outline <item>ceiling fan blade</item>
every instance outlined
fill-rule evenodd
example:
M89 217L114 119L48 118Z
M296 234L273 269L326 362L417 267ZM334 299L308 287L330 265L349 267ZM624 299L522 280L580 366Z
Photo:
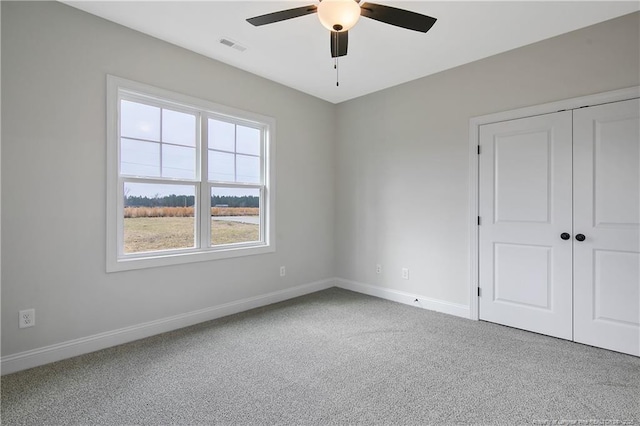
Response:
M361 6L361 15L372 19L392 25L408 29L425 33L435 24L436 18L431 17L414 12L373 3L367 2Z
M317 11L317 6L313 5L308 6L295 8L271 13L259 16L248 18L247 21L248 22L255 26L259 26L269 24L302 16L318 12Z
M348 31L341 32L337 32L331 31L331 54L332 58L340 57L347 55L348 41Z

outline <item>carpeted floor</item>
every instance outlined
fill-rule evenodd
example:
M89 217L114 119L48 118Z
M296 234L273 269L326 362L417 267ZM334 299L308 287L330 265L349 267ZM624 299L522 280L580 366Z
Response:
M102 424L106 425L311 424L401 424L406 425L443 424L637 424L640 420L640 358L616 353L488 323L470 321L335 288L113 348L2 377L1 390L2 425L45 425Z

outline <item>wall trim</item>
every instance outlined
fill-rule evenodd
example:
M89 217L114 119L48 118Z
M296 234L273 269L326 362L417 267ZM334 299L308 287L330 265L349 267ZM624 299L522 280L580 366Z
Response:
M478 189L479 179L478 154L477 147L479 143L479 126L486 124L528 117L584 107L604 104L638 98L640 97L640 85L626 88L563 100L470 118L469 125L469 190L470 257L469 298L470 319L479 320L479 300L477 288L480 287L479 278L479 239L478 235L479 229L477 218L479 214L479 194Z
M344 289L377 297L429 310L435 311L469 319L470 313L468 306L431 298L426 297L419 295L386 288L381 287L340 278L335 278L335 286Z
M335 279L326 279L266 294L193 311L132 326L110 331L5 356L0 359L1 374L4 375L107 348L204 322L241 312L294 298L330 288L335 285Z

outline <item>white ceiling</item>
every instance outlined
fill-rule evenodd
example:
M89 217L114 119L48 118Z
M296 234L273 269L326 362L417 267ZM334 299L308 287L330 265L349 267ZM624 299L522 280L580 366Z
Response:
M577 29L639 10L639 1L537 1L525 2L503 1L403 1L373 0L376 2L425 14L439 19L427 34L402 29L365 18L361 19L349 33L349 54L339 60L340 86L336 88L336 75L330 55L329 33L313 14L256 28L246 22L247 18L285 9L314 4L318 1L64 1L69 5L285 85L333 103L341 102ZM248 47L243 53L219 43L220 38L227 38Z

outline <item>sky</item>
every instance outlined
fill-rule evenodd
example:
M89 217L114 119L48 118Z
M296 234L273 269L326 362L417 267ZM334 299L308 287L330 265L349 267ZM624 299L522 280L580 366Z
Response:
M140 177L195 180L197 176L197 147L198 123L196 112L174 110L122 99L120 113L120 175ZM259 129L220 120L209 117L206 121L207 132L203 136L203 143L207 144L208 167L207 176L210 181L225 183L260 183L260 163L261 133ZM125 184L124 193L130 196L136 196L195 195L195 185L167 184L146 184L129 182ZM256 189L216 188L216 195L257 195Z

